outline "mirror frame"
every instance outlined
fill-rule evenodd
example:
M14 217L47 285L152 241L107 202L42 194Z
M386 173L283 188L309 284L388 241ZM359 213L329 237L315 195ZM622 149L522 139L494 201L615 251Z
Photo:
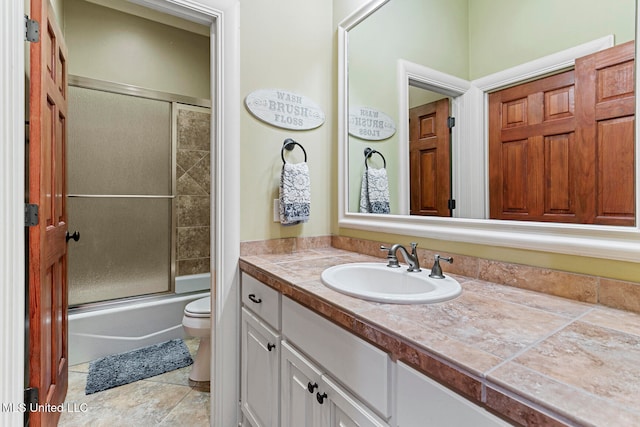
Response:
M390 0L370 0L338 25L338 173L338 223L341 228L354 229L489 246L504 247L597 258L636 262L640 261L640 184L639 117L638 99L636 96L635 151L635 181L636 215L635 226L630 227L479 219L411 216L394 214L386 215L348 212L348 168L349 164L348 141L348 32ZM477 106L486 107L486 92L506 85L509 77L498 73L489 77L473 81L465 94L470 94L468 102L462 102L460 107L476 124L480 123L484 130L481 136L486 142L486 131L484 111ZM397 80L411 79L428 83L425 79L406 73L410 77L399 76ZM468 131L460 130L460 138L475 137ZM636 6L636 40L638 40L638 11ZM635 88L639 87L640 73L636 72ZM399 131L400 139L407 134L407 129ZM454 190L463 187L454 179ZM405 69L412 70L412 65L404 64ZM408 170L408 158L403 167ZM398 123L398 129L406 128ZM454 163L457 158L454 152ZM401 99L400 104L407 101ZM476 146L484 147L484 143ZM638 49L636 44L636 59Z

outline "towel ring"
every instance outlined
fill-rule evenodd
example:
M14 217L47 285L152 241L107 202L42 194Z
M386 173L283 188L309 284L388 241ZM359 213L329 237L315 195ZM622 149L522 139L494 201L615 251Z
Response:
M284 150L292 151L295 147L295 145L299 146L302 150L304 154L304 161L307 162L307 155L306 151L303 146L294 140L290 138L286 138L288 139L285 139L283 145L281 149L281 156L283 164L287 163L286 162L284 156Z
M386 168L386 161L385 157L378 151L372 149L368 147L364 150L365 161L365 165L366 169L368 169L368 165L367 161L373 154L377 154L382 158L383 162L383 167Z

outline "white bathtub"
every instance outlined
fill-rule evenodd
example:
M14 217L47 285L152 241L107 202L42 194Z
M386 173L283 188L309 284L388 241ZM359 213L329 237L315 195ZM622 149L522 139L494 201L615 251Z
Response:
M183 309L189 302L209 295L210 283L210 274L199 274L199 275L176 277L176 294L152 299L133 300L108 307L90 310L71 310L68 323L69 357L69 365L88 362L97 358L150 345L185 336L182 326ZM206 291L185 295L184 292L191 292L204 288Z
M204 273L202 274L197 274L184 276L180 276L176 277L175 282L175 293L180 294L198 291L209 291L211 288L211 273Z

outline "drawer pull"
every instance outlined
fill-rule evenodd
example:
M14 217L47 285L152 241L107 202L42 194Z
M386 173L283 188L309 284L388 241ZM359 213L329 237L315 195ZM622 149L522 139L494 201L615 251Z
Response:
M257 304L261 303L262 301L262 299L261 298L257 298L255 294L249 294L248 297L251 301Z
M324 403L324 399L327 398L327 394L326 393L320 394L318 391L316 394L316 398L319 404L323 404Z
M308 384L307 388L310 393L313 393L314 391L314 389L318 388L318 384L316 383L307 382L309 383Z
M268 342L267 347L268 351L271 352L276 346L275 344L269 343Z

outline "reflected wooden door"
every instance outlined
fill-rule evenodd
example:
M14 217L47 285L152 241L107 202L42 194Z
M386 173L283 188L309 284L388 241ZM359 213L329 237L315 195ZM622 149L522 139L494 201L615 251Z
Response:
M39 223L29 229L29 386L38 389L39 405L59 405L63 403L67 392L68 355L67 342L67 291L66 234L67 230L65 153L67 110L67 50L48 0L31 0L31 18L40 23L40 41L30 44L30 76L29 115L30 127L29 150L29 202L39 206ZM29 413L31 426L52 426L57 424L60 412L39 410Z
M618 225L633 226L635 222L635 79L634 67L635 45L632 41L584 57L576 60L576 112L578 120L578 136L587 149L579 153L582 167L579 172L583 182L591 183L580 195L580 200L587 214L584 222L607 225Z
M572 223L618 225L634 226L635 210L635 163L634 116L635 111L634 72L634 42L629 42L576 60L575 70L569 71L495 92L489 95L489 149L490 217L494 219L525 220Z
M576 196L580 182L576 178L580 167L576 160L576 151L581 150L581 144L575 142L575 131L576 125L574 75L573 71L566 72L502 90L489 95L489 166L490 188L490 217L496 219L573 222L581 222L581 215L576 210Z
M444 99L409 109L410 163L410 215L439 216L451 216L449 205L451 187L450 174L451 163L450 158L450 130L448 126L449 110L449 98Z

